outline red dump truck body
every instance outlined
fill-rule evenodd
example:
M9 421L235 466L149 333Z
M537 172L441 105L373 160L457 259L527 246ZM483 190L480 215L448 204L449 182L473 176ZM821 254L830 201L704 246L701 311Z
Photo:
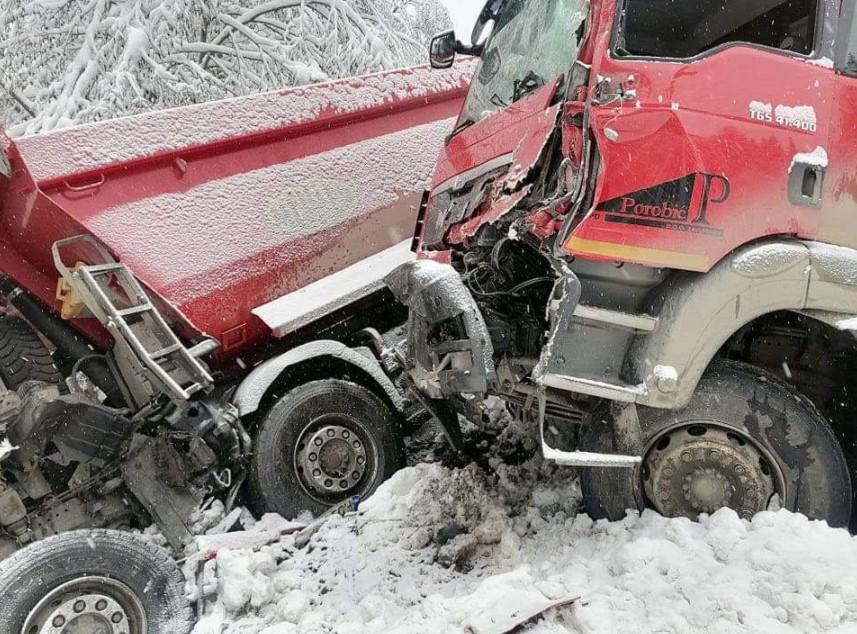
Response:
M371 268L381 269L406 257L421 193L430 178L436 156L466 93L468 64L440 74L416 68L107 121L14 140L0 137L12 164L13 177L0 183L0 269L51 309L60 307L55 297L57 277L49 246L60 239L88 232L108 247L161 302L170 322L185 336L204 333L221 343L217 359L224 361L269 337L273 331L281 335L305 323L308 317L290 294L379 253ZM94 340L108 344L109 338L95 320L74 320ZM371 284L363 288L333 288L344 295L371 291Z

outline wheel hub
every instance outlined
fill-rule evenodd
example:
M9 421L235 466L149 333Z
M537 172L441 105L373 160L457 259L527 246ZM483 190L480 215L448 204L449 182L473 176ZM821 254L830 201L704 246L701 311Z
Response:
M50 592L29 614L22 631L25 634L143 634L146 630L145 614L138 598L128 587L112 579L97 577L87 577L66 583Z
M694 424L669 431L658 437L645 457L643 473L645 491L652 505L665 516L697 518L700 513L711 513L724 506L732 508L742 517L748 519L765 508L778 488L773 465L753 442L741 434L708 424Z
M365 442L355 433L345 426L332 424L323 427L312 433L299 447L296 459L299 474L305 487L323 494L343 494L361 482L367 470L368 463Z

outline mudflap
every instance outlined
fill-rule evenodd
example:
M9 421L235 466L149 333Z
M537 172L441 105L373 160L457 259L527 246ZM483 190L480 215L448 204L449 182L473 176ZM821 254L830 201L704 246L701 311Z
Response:
M484 395L496 379L492 344L486 324L476 303L457 272L452 266L428 260L422 260L402 265L387 276L385 282L397 299L409 308L409 317L406 359L409 373L417 388L431 398L436 399L466 395Z

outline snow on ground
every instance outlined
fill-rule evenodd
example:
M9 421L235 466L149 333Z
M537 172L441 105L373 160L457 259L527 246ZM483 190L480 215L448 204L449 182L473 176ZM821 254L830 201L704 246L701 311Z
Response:
M420 464L401 471L364 504L359 514L330 518L304 549L295 548L293 536L261 549L221 552L217 559L216 594L193 634L406 633L450 632L496 634L554 600L579 596L573 605L553 610L526 631L537 633L570 632L857 632L857 541L847 533L784 511L762 513L749 523L726 509L698 522L665 519L649 511L616 523L594 522L580 512L580 491L573 471L544 464L538 456L520 460L535 449L534 439L505 418L506 428L490 442L490 468Z

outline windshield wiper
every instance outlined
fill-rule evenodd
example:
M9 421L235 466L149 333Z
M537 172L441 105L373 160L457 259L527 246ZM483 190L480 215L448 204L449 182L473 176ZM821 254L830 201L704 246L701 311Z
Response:
M470 127L476 123L476 121L470 118L467 118L458 124L446 138L446 143L448 143L457 135L461 132Z

